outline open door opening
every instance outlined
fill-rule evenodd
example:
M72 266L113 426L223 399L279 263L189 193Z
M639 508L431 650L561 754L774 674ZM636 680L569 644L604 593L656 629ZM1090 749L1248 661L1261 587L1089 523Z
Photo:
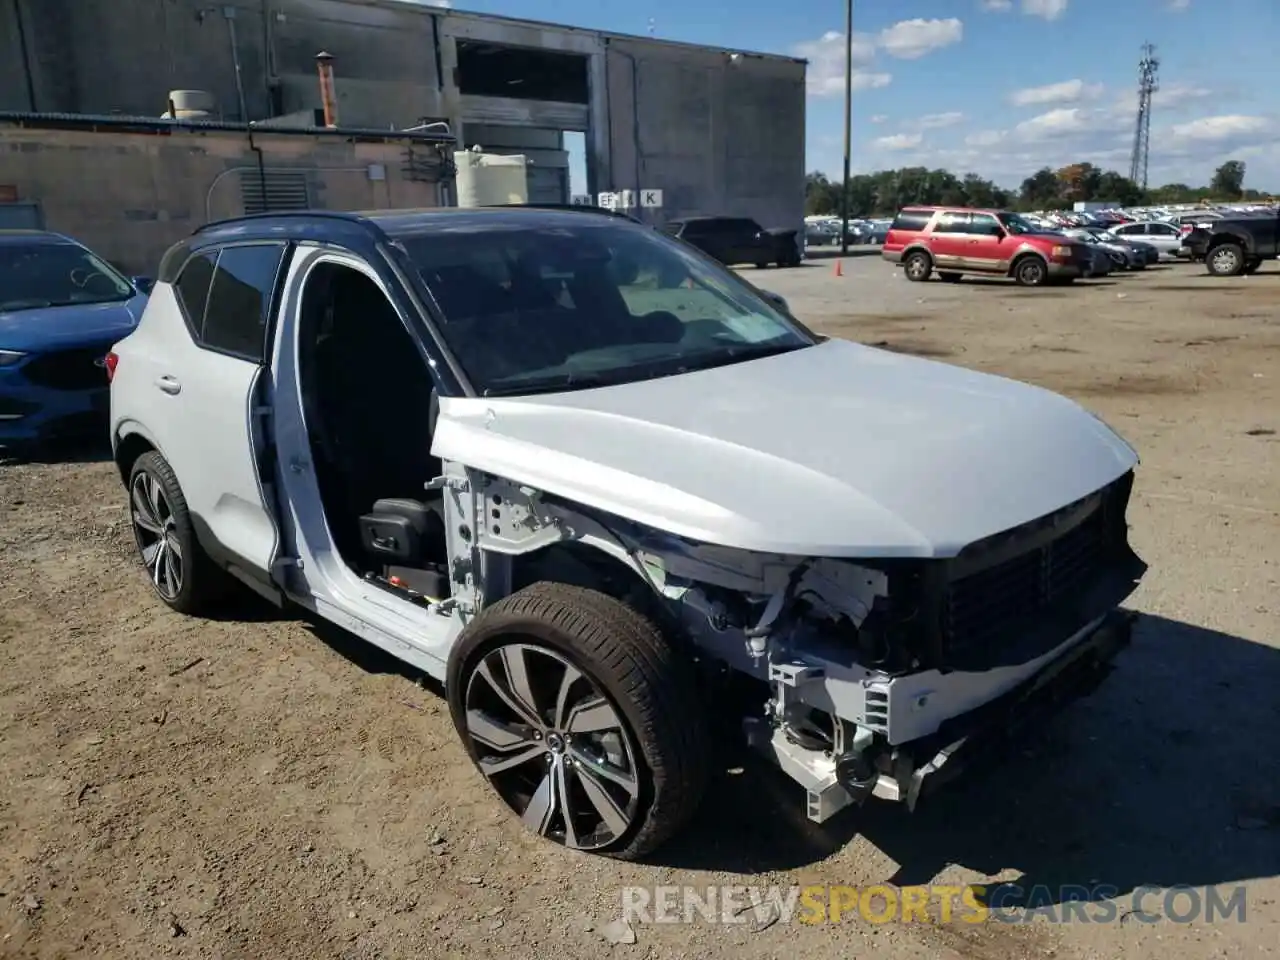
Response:
M428 483L441 474L441 463L429 453L439 404L432 376L391 303L372 280L360 271L337 263L321 263L309 274L303 294L299 333L299 376L307 431L325 518L334 546L345 563L360 576L409 600L426 603L447 597L449 583L442 493L427 490Z

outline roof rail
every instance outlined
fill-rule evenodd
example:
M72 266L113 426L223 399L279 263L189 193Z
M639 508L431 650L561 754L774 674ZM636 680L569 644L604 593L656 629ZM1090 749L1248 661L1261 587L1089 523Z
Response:
M341 211L309 210L277 211L270 211L248 214L211 221L199 226L192 231L191 236L196 236L208 230L235 223L292 217L341 220L347 222L359 222L365 219L357 214Z

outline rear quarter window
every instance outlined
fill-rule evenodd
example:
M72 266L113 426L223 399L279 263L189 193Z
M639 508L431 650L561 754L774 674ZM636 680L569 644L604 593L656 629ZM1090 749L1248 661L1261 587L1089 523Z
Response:
M934 211L922 210L902 210L892 222L890 229L897 231L923 231L932 218Z

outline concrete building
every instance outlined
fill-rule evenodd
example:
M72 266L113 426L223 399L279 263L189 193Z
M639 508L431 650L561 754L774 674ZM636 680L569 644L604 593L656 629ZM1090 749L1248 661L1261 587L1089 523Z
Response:
M447 121L459 144L530 157L530 200L568 200L566 134L584 137L589 191L661 189L665 205L654 218L706 213L753 216L767 226L800 225L803 213L805 61L455 11L406 0L7 0L0 4L0 111L157 116L166 111L169 90L203 90L212 94L220 118L239 121L301 116L307 123L320 105L315 57L322 49L333 56L338 125L399 130L427 121Z

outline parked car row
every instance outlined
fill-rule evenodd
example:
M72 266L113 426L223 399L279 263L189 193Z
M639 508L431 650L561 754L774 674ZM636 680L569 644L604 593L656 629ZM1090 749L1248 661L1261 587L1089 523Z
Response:
M1127 237L1097 226L1063 227L1047 225L1042 219L1001 210L984 210L950 207L917 206L904 208L893 222L881 254L887 261L901 266L907 279L920 283L936 273L942 281L955 282L966 274L1008 276L1021 285L1036 286L1106 275L1114 269L1141 270L1159 260L1162 248L1136 232Z
M805 219L805 239L806 245L820 246L825 245L841 245L842 217L820 216L812 216ZM848 224L848 240L851 245L882 244L892 221L891 219L865 219L859 218L850 220Z

